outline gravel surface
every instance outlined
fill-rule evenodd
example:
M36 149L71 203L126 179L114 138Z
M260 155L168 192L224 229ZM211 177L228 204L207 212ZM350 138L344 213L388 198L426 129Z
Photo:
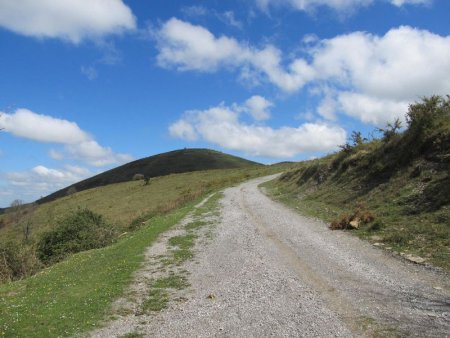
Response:
M450 337L450 280L448 275L420 265L409 263L344 232L328 230L326 225L322 222L301 216L284 206L271 200L260 191L258 185L272 177L267 177L250 181L226 190L221 205L221 219L215 230L213 240L198 246L194 261L188 262L183 268L189 272L190 289L184 291L185 302L172 302L166 310L141 320L134 330L151 337L332 337L407 335L421 337Z

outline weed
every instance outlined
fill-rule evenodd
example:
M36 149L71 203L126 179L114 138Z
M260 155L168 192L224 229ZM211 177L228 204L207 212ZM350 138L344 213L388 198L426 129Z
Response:
M186 250L191 248L195 245L195 240L197 236L193 234L186 234L188 235L177 236L171 237L168 242L170 246L175 246L182 250Z
M164 290L156 288L150 291L149 296L144 302L143 305L143 310L146 312L152 311L153 312L157 312L162 310L167 307L168 301L169 303L170 298L169 293Z
M181 290L189 286L189 284L187 281L186 277L178 275L172 274L167 277L163 277L156 280L153 285L154 288L163 288L167 289L168 288Z
M185 228L188 230L194 230L202 227L208 224L208 223L203 221L197 220L192 222L191 222L186 225Z

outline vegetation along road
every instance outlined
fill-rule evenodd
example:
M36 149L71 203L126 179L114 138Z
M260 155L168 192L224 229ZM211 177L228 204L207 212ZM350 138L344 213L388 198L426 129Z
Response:
M444 273L401 260L347 233L328 230L325 224L302 216L265 196L258 185L271 177L253 180L226 190L220 203L220 215L208 241L200 241L195 250L195 257L170 272L173 276L180 271L184 272L183 283L190 285L171 301L165 298L167 307L156 307L157 311L133 321L119 321L94 334L98 336L118 335L172 337L200 337L219 336L230 337L301 336L336 337L363 336L394 336L447 337L450 331L450 282ZM157 257L162 257L160 244ZM161 271L153 262L154 267Z

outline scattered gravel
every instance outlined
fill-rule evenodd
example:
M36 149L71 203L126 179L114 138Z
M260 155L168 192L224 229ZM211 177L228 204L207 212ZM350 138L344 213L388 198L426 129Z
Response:
M212 240L197 246L195 259L185 265L191 287L184 291L185 302L172 302L169 308L155 315L142 318L126 332L139 332L151 337L338 337L386 335L407 335L421 337L450 337L450 280L447 274L400 259L345 232L328 230L323 222L301 216L284 206L271 200L262 193L258 185L274 176L253 180L226 190L221 209L221 218Z

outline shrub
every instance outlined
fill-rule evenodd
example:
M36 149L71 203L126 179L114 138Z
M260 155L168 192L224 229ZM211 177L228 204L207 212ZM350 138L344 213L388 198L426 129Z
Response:
M115 229L111 225L107 224L103 217L87 209L79 209L64 219L53 229L43 234L37 245L37 254L40 260L47 264L53 263L64 259L67 255L91 249L102 247L112 243L116 233Z
M33 248L29 246L25 246L15 242L11 241L0 243L0 283L13 281L22 278L27 277L32 275L40 269L41 265L35 254Z
M373 222L375 218L373 214L369 211L365 210L365 207L359 204L352 215L343 214L339 219L335 220L330 224L329 228L332 230L338 230L355 229L359 228L360 224L367 224Z

